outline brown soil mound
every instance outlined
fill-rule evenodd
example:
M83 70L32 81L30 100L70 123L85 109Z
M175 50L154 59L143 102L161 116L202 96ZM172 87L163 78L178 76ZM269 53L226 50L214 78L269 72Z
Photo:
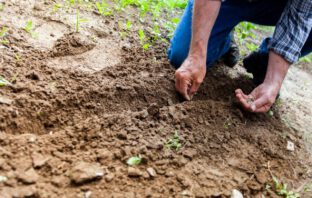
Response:
M18 73L13 85L0 89L0 100L5 97L10 102L0 103L0 175L6 178L0 185L0 197L7 197L184 197L229 197L233 189L239 189L247 197L274 196L273 190L266 188L273 175L286 180L295 187L299 187L302 181L311 176L308 171L311 163L300 138L283 125L278 116L247 114L235 105L233 92L238 86L247 91L252 89L250 80L242 77L230 78L221 66L208 71L207 77L198 94L189 102L184 102L176 92L174 86L174 71L168 63L165 51L167 45L160 43L148 51L143 51L137 41L129 34L129 40L121 41L113 34L108 34L105 38L120 43L121 61L116 64L91 73L72 69L70 64L58 67L49 67L49 62L58 56L69 57L90 52L102 43L92 42L78 34L66 34L57 41L52 50L40 51L20 41L13 35L9 35L10 45L2 50L0 73L8 79ZM170 150L165 145L175 132L179 134L182 147L177 150ZM143 160L139 166L130 169L126 163L127 159L133 156L141 156ZM287 140L294 142L296 146L294 153L286 150ZM17 52L22 60L15 60ZM109 30L111 24L102 27Z

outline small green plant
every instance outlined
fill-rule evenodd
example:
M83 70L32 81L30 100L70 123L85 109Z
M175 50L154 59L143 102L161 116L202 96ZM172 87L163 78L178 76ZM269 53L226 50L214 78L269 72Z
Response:
M142 158L139 156L136 156L132 157L127 160L127 164L130 166L135 166L139 165L142 161Z
M58 12L59 9L63 7L64 6L60 3L55 3L57 4L54 4L52 8L52 12L50 13L55 14L57 12Z
M107 1L102 0L102 2L101 3L97 2L95 4L98 11L101 15L106 16L111 16L113 14L111 10L109 8L107 3L105 2Z
M132 23L129 19L126 23L126 30L129 31L130 31L132 27Z
M37 33L33 31L34 27L33 23L30 19L29 21L27 21L25 26L24 29L27 33L31 34L32 38L38 38L38 33Z
M225 129L229 129L232 125L232 121L229 117L224 123L223 126Z
M4 38L6 35L8 31L8 28L6 27L2 27L2 29L0 31L0 43L5 45L9 43L9 41L5 38Z
M76 9L76 32L80 32L80 29L81 23L87 22L89 20L81 18L80 19L79 11L80 10Z
M2 3L0 3L0 11L3 11L4 9L4 4Z
M271 110L270 110L266 113L271 117L275 116L274 115L274 112Z
M17 62L20 62L22 59L20 54L16 53L14 54L15 56L15 58Z
M311 57L307 56L306 56L302 58L301 57L300 62L311 63L312 61Z
M312 192L312 182L310 183L306 185L305 184L304 191L305 192Z
M4 78L5 77L0 76L0 87L6 86L11 84L9 81Z
M145 50L149 49L150 45L149 43L146 43L146 37L143 29L141 29L140 28L139 33L140 42L144 50Z
M180 137L177 131L175 131L174 135L166 142L165 147L169 149L179 150L182 146L180 139Z
M274 189L277 194L285 198L300 198L300 195L299 194L289 190L287 190L287 184L283 183L280 183L276 177L272 176L273 181L275 188L276 189Z

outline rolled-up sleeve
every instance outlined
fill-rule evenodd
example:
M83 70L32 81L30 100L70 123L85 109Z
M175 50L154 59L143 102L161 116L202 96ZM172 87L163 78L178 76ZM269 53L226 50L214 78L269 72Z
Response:
M303 47L311 31L312 23L312 0L289 0L281 17L277 25L272 39L269 45L269 49L272 50L286 59L289 63L295 63L299 58Z

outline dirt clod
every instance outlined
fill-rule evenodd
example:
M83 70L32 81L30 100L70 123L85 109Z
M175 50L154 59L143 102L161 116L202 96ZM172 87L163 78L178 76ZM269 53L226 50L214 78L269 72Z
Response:
M128 172L128 176L131 177L140 177L144 174L137 168L133 167L128 167L128 171L126 172Z
M37 182L39 178L39 176L36 171L32 168L30 168L30 169L24 172L22 172L18 173L17 178L22 182L26 184L33 184Z
M156 177L157 174L154 168L149 167L148 169L147 167L147 170L148 174L152 177Z
M102 178L104 176L104 172L102 168L97 164L92 163L92 164L84 162L79 162L78 164L73 167L70 173L70 178L73 183L78 184L82 184L88 182L94 181L94 180Z

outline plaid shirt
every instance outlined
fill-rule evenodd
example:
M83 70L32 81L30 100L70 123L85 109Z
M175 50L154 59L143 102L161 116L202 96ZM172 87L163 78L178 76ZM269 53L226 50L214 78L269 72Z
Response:
M310 34L312 26L312 0L288 0L286 7L278 23L277 23L275 31L273 37L269 46L270 49L284 57L289 63L294 63L298 60L301 55L301 50L306 42Z
M289 0L276 27L273 37L269 45L269 49L279 54L286 59L289 63L295 63L300 58L302 49L310 34L312 26L312 0ZM250 2L257 1L259 0L248 0Z

